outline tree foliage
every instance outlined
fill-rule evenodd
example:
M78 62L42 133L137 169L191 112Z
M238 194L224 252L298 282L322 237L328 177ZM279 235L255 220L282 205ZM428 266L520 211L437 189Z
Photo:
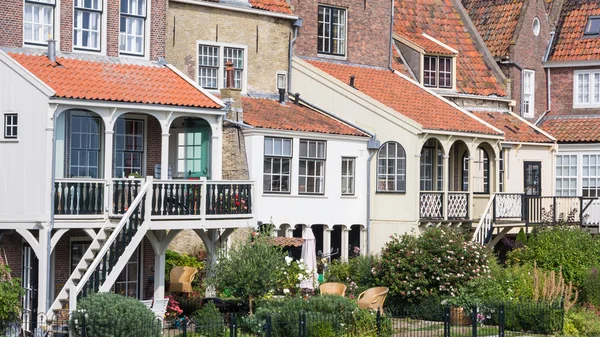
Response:
M12 278L10 274L11 270L8 266L0 265L0 322L12 320L18 318L21 310L21 297L23 293L20 282L20 279Z

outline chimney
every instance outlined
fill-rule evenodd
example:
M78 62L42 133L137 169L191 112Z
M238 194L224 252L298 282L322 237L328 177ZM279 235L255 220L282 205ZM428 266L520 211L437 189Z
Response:
M233 62L229 61L228 60L225 64L226 74L226 88L228 89L232 89L235 87L234 80L234 67Z
M356 76L352 75L351 74L350 79L349 85L354 88L355 88L355 77Z
M50 61L54 63L56 62L56 40L52 39L49 39L47 42L48 45L47 56Z
M294 104L298 105L299 103L300 98L300 94L299 93L295 93L297 94L294 94Z
M233 62L227 61L225 64L226 86L220 90L221 94L221 97L224 102L228 103L225 109L227 110L226 114L226 118L234 121L243 122L243 114L241 96L241 89L235 88L234 75L234 71Z

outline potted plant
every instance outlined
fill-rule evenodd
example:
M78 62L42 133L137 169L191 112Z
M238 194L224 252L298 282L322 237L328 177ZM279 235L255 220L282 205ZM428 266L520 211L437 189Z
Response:
M131 172L128 177L130 179L140 179L144 177L137 172Z
M467 293L461 293L460 295L453 297L443 301L442 304L450 305L450 324L453 326L464 326L472 324L471 315L473 308L477 303L477 299L471 294Z

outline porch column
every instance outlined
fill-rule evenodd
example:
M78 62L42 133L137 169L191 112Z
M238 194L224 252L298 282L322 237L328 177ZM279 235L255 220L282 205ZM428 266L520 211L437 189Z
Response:
M154 299L163 299L165 296L165 274L166 252L166 246L165 249L161 249L161 251L155 254L154 277Z
M107 187L105 190L105 195L104 199L105 209L109 211L112 209L112 196L113 186L112 182L113 176L113 143L114 131L112 128L112 123L107 123L107 129L105 130L104 153L104 177L107 183ZM110 126L110 130L108 129Z
M323 244L322 251L324 255L331 252L331 234L333 230L326 225L325 224L323 231Z
M448 207L449 201L448 203L449 191L448 185L449 179L448 169L449 167L449 155L445 155L443 156L442 177L442 191L444 192L443 209L443 213L444 219L448 219Z
M360 255L363 256L369 255L372 252L367 251L367 231L365 227L366 226L361 226L360 233Z
M494 169L495 179L495 184L494 182L495 187L493 191L491 191L491 193L496 192L500 192L500 160L499 155L495 154L495 165Z
M168 177L169 169L169 138L170 134L168 133L162 133L161 146L161 174L160 179L163 180L168 180L169 176ZM176 168L172 168L173 172Z
M38 231L38 236L39 244L36 251L38 259L38 284L37 286L38 294L37 313L47 313L50 308L46 306L47 296L52 293L50 286L53 282L48 283L48 275L47 275L49 266L48 263L48 246L51 242L48 242L48 227L45 226ZM52 305L53 298L51 300L49 305ZM33 247L28 239L28 243Z
M341 240L341 258L343 262L347 262L348 260L349 240L349 233L350 231L347 226L343 225L342 228L341 235L342 233Z
M295 228L295 225L293 228L291 225L285 229L285 237L289 238L293 237L293 232Z

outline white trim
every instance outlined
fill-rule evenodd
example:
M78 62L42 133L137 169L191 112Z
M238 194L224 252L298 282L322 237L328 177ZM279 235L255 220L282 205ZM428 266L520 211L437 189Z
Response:
M422 33L422 36L428 39L446 49L455 54L459 54L459 52L455 49L454 49L438 40L432 37L425 33Z
M595 75L600 76L600 69L587 69L585 70L577 70L573 71L573 108L583 109L590 108L600 108L600 97L598 102L594 102L594 81ZM586 74L589 78L588 83L588 103L578 103L577 101L579 93L579 86L578 75L582 74ZM599 81L600 82L600 77Z
M367 136L356 136L346 135L330 134L314 132L293 131L287 130L279 130L275 129L259 128L256 127L252 129L245 129L241 132L246 136L254 136L261 135L265 136L282 137L288 138L291 137L295 137L307 139L313 139L320 140L324 139L331 140L339 140L360 142L367 143L370 138Z
M236 11L246 13L260 15L268 16L292 20L295 20L299 18L298 16L287 14L251 8L247 8L229 5L204 1L192 0L170 0L170 1L189 4L215 8L226 10Z
M247 45L238 44L222 42L215 42L204 40L197 40L195 46L196 62L199 58L198 51L198 45L205 45L219 48L219 53L218 60L219 64L217 72L217 89L205 89L213 92L217 92L221 89L223 89L225 67L224 56L224 49L227 48L243 49L243 60L244 66L242 73L241 93L246 95L248 84L248 49ZM195 75L194 81L197 81L199 76L198 69L200 66L197 61L194 69ZM202 86L197 82L198 87Z
M184 74L178 69L172 65L170 64L166 64L166 68L167 67L173 71L178 75L189 83L216 103L222 107L225 107L225 103L219 98L214 95L207 90L201 87L198 83L194 81Z
M55 91L49 86L44 82L24 67L18 62L2 50L0 50L0 61L16 72L24 79L30 83L39 90L45 95L49 97L55 95Z
M583 67L600 66L600 59L596 60L586 60L564 61L551 61L543 62L544 69L545 68L556 68L579 67Z
M19 122L20 119L18 111L3 111L1 115L2 119L1 123L2 127L2 140L7 141L19 142L20 131ZM12 127L16 127L16 133L17 133L16 137L8 137L7 134L7 119L8 115L16 115L17 119L17 123L9 125Z
M56 40L60 35L60 23L59 25L60 12L59 6L60 0L54 0L53 4L41 1L37 5L42 6L53 7L52 30L52 39ZM22 8L22 20L20 21L22 32L22 46L29 48L38 48L47 49L47 39L42 42L26 41L25 36L25 7L27 3L27 0L21 0ZM31 3L35 5L34 1L29 3ZM57 40L57 45L59 45L58 42Z
M142 103L129 103L108 101L96 100L70 99L66 98L51 98L50 103L60 104L71 107L76 107L89 108L100 107L116 109L133 110L140 112L150 111L173 112L213 115L219 116L223 116L227 113L221 109L209 108L194 108L173 106Z
M521 91L523 95L521 98L521 110L523 117L529 118L533 118L535 114L535 96L536 92L535 83L536 83L535 72L534 70L527 69L523 69L522 74L522 79L521 83L522 89ZM525 82L528 75L531 75L530 93L526 93L525 88ZM526 114L525 109L525 95L529 95L530 99L529 102L529 110Z
M422 54L424 54L426 50L419 46L415 43L409 40L405 37L398 34L394 32L393 35L393 39L398 42L404 44L410 48Z
M534 146L542 146L546 147L555 148L556 143L545 143L525 142L518 142L506 141L502 141L501 143L502 145L506 144L511 145L525 146L529 145ZM518 146L517 149L519 148Z

